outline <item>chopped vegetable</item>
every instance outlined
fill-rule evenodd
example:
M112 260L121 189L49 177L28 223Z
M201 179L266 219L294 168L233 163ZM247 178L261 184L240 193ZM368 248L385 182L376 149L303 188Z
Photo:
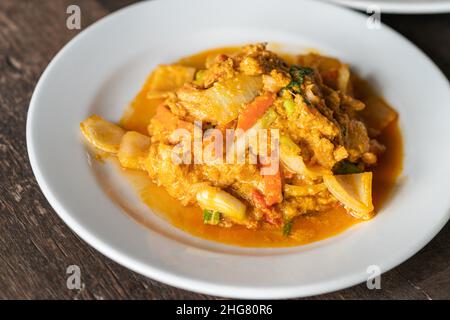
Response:
M299 154L301 150L296 143L292 141L292 139L285 135L282 135L280 138L280 147L283 148L284 151L292 155L297 155Z
M282 182L280 170L277 170L277 173L273 175L262 175L262 192L264 196L267 206L271 206L282 201Z
M253 133L258 133L253 130L264 129L268 129L271 124L277 119L277 114L271 107L256 123L255 125L248 130L242 135L237 136L237 140L235 142L237 146L241 146L246 143L246 140L249 132L253 131ZM238 157L238 158L242 156L243 152L245 152L245 148L242 148L238 147L238 152L236 156ZM260 149L258 148L254 148L256 149L252 149L253 152L258 153Z
M240 129L247 130L251 128L258 120L260 118L265 114L269 107L274 103L275 97L273 94L267 94L265 95L256 97L253 101L246 105L239 116L238 121L237 128Z
M213 83L215 84L212 87L205 90L201 90L190 86L185 86L177 91L177 95L182 105L188 110L191 115L200 120L210 122L214 124L226 124L236 119L243 104L251 102L259 93L263 85L261 76L255 76L239 75L233 78Z
M178 128L182 128L191 131L193 130L194 126L192 123L182 120L172 113L169 108L163 105L157 107L155 116L152 119L153 122L159 122L162 126L168 130L172 131Z
M245 224L246 220L246 206L239 200L228 193L218 188L208 186L204 188L198 192L196 198L199 204L203 209L221 212L223 216L231 220L236 223Z
M205 75L206 70L199 70L195 75L195 80L197 83L201 83L202 82Z
M287 221L289 222L285 222L282 229L282 232L284 236L289 236L292 230L292 225L293 225L292 221Z
M342 92L340 93L346 94L349 85L350 77L350 71L348 65L344 64L341 64L340 69L339 67L337 81L338 89Z
M154 94L156 93L160 94L176 90L184 85L185 83L193 80L195 72L195 68L178 65L159 65L154 71L150 77L149 84L149 91Z
M176 143L177 141L172 137L176 129L185 129L190 132L193 132L194 126L192 123L182 120L172 113L169 108L163 105L159 105L156 110L156 115L152 118L151 123L148 127L148 131L151 136L155 136L157 134L167 136L171 143Z
M220 212L216 211L208 210L203 210L203 220L204 224L217 225L220 221Z
M285 109L286 113L289 119L290 118L291 118L294 113L296 106L295 102L294 101L290 99L287 99L283 101L283 105Z
M365 101L366 108L359 112L364 122L368 128L373 137L377 135L393 121L398 117L397 112L390 107L382 98L376 96L372 96Z
M366 220L370 219L372 217L374 208L372 202L372 172L365 172L365 173L342 175L327 175L323 176L323 180L329 191L332 194L344 205L353 216L359 219Z
M147 156L150 146L151 141L149 137L134 131L128 131L123 137L120 146L118 154L118 158L121 165L126 168L140 170L145 170L144 165L145 160Z
M194 83L200 86L204 84L204 82L206 70L199 70L195 75Z
M266 202L265 198L262 194L258 189L253 189L252 194L253 205L254 205L256 210L262 212L263 214L264 220L269 223L276 226L281 226L283 219L282 213L276 208L274 207L269 207Z
M259 123L261 128L268 128L277 118L277 114L273 109L269 109L264 115L257 123L257 124Z
M312 69L308 67L303 67L298 65L294 65L290 67L289 72L291 76L291 81L284 89L284 90L288 90L295 94L300 94L302 93L302 89L301 87L304 81L304 77L309 74L313 73L313 69Z
M339 69L341 67L342 63L337 59L316 54L310 53L306 55L299 56L298 63L309 66L314 66L318 70L321 75L323 80L326 85L336 90L338 89L337 81Z
M359 166L353 163L348 160L344 160L339 162L334 166L333 170L333 173L338 175L351 174L362 173L363 171Z
M330 83L336 85L330 85L330 87L337 87L336 83L337 83L338 74L338 70L334 69L331 70L320 72L320 74L325 84L329 85Z
M278 166L275 174L263 174L261 184L261 190L264 196L266 205L270 207L271 206L282 201L282 181L281 172ZM269 162L261 164L264 167L271 167L273 163L270 162L271 158L268 158Z
M255 207L260 210L263 211L265 211L270 208L269 207L266 202L264 197L261 192L257 189L254 189L252 192L252 199Z
M86 139L93 145L97 148L103 151L113 153L117 153L123 136L125 134L125 130L114 124L105 120L98 115L94 115L81 122L80 125L81 131Z

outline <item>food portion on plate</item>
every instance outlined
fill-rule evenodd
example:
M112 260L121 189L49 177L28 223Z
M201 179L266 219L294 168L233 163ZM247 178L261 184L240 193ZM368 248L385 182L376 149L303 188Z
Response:
M302 244L322 239L340 232L358 222L372 218L394 184L401 167L402 146L397 121L397 113L362 80L352 73L348 65L336 59L313 53L298 55L277 54L267 49L266 44L254 44L241 47L216 49L185 58L174 64L158 66L151 74L141 91L126 111L119 125L109 122L95 114L81 123L81 130L87 141L98 150L117 159L123 169L140 171L148 180L144 201L164 189L167 195L145 202L153 206L158 200L165 203L169 219L177 226L197 236L223 242L247 246L284 246Z

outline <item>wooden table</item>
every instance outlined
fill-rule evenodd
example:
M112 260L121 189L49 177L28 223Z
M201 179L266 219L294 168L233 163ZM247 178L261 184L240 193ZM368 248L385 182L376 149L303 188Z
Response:
M26 149L25 130L27 111L31 95L39 77L52 58L77 32L66 29L66 9L71 4L78 4L82 9L82 28L114 11L135 1L129 0L39 0L0 0L0 174L1 182L0 210L0 299L149 299L210 299L214 297L184 291L146 278L128 270L105 257L77 237L61 220L44 198L30 168ZM382 276L382 290L368 290L364 284L337 292L315 297L312 299L429 299L450 298L450 224L447 224L437 237L415 256ZM449 77L450 73L450 14L442 15L414 16L382 15L382 20L403 34L425 51ZM66 286L66 268L70 265L80 265L82 281L86 286L81 290L69 290ZM380 49L389 54L389 48L380 43ZM414 65L409 76L414 75Z

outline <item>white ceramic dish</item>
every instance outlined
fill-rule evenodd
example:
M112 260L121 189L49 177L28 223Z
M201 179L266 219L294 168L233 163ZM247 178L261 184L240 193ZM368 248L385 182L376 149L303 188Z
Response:
M373 6L380 8L382 14L384 13L407 14L423 14L446 13L450 12L450 0L324 0L326 1L333 2L350 7L360 10L365 11L369 8L373 8Z
M141 3L112 14L81 33L56 56L40 79L30 103L27 126L27 141L30 160L37 180L49 202L64 221L83 239L105 255L136 272L177 287L214 295L247 298L281 298L314 295L352 286L367 279L367 266L376 264L385 272L406 260L431 240L449 219L450 161L450 147L443 138L450 136L450 94L447 80L432 62L412 44L386 26L378 30L366 29L366 17L351 11L315 1L291 0L280 1L230 0L225 6L222 1L201 0L183 1L167 0ZM138 91L150 70L160 63L170 62L203 49L265 40L283 44L285 49L298 50L311 47L349 62L363 76L369 79L399 112L405 147L404 171L393 196L373 220L356 226L338 236L305 246L282 249L258 249L234 247L195 238L176 229L141 204L130 186L119 177L115 169L91 160L79 132L79 122L92 113L98 113L111 120L118 120L125 107ZM123 208L145 216L151 228L144 228L129 217ZM99 181L116 181L106 192ZM107 193L119 194L119 201L113 202Z

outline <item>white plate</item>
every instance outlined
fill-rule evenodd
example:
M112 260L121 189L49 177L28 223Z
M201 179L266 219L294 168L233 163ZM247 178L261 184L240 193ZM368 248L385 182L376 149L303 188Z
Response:
M378 7L381 11L381 13L412 14L421 14L446 13L450 12L450 0L324 0L326 1L333 2L354 8L360 10L365 11L369 8L374 8L374 6Z
M279 1L237 0L221 1L201 0L169 1L144 2L114 13L86 30L69 43L54 59L40 79L31 101L27 125L28 152L35 175L46 197L60 217L82 238L105 255L136 272L177 287L213 295L248 298L279 298L314 295L347 287L367 280L367 266L376 264L385 272L409 258L433 238L449 219L450 161L450 147L444 138L450 136L450 98L448 82L439 70L423 53L402 37L384 25L380 30L367 30L365 17L355 12L318 2L293 0ZM127 104L139 90L150 70L160 63L171 62L180 57L209 48L257 41L266 41L285 44L289 49L315 48L324 53L335 55L352 64L359 74L369 79L400 112L400 124L404 134L405 154L403 175L391 199L373 220L356 226L338 236L305 246L283 249L257 249L233 247L192 237L171 226L139 202L131 187L116 177L114 168L91 160L79 132L79 122L94 112L117 121ZM152 228L145 228L130 219L122 207L126 207L135 214L145 214ZM106 192L99 182L99 177L118 181ZM119 205L112 201L108 193L120 194Z

